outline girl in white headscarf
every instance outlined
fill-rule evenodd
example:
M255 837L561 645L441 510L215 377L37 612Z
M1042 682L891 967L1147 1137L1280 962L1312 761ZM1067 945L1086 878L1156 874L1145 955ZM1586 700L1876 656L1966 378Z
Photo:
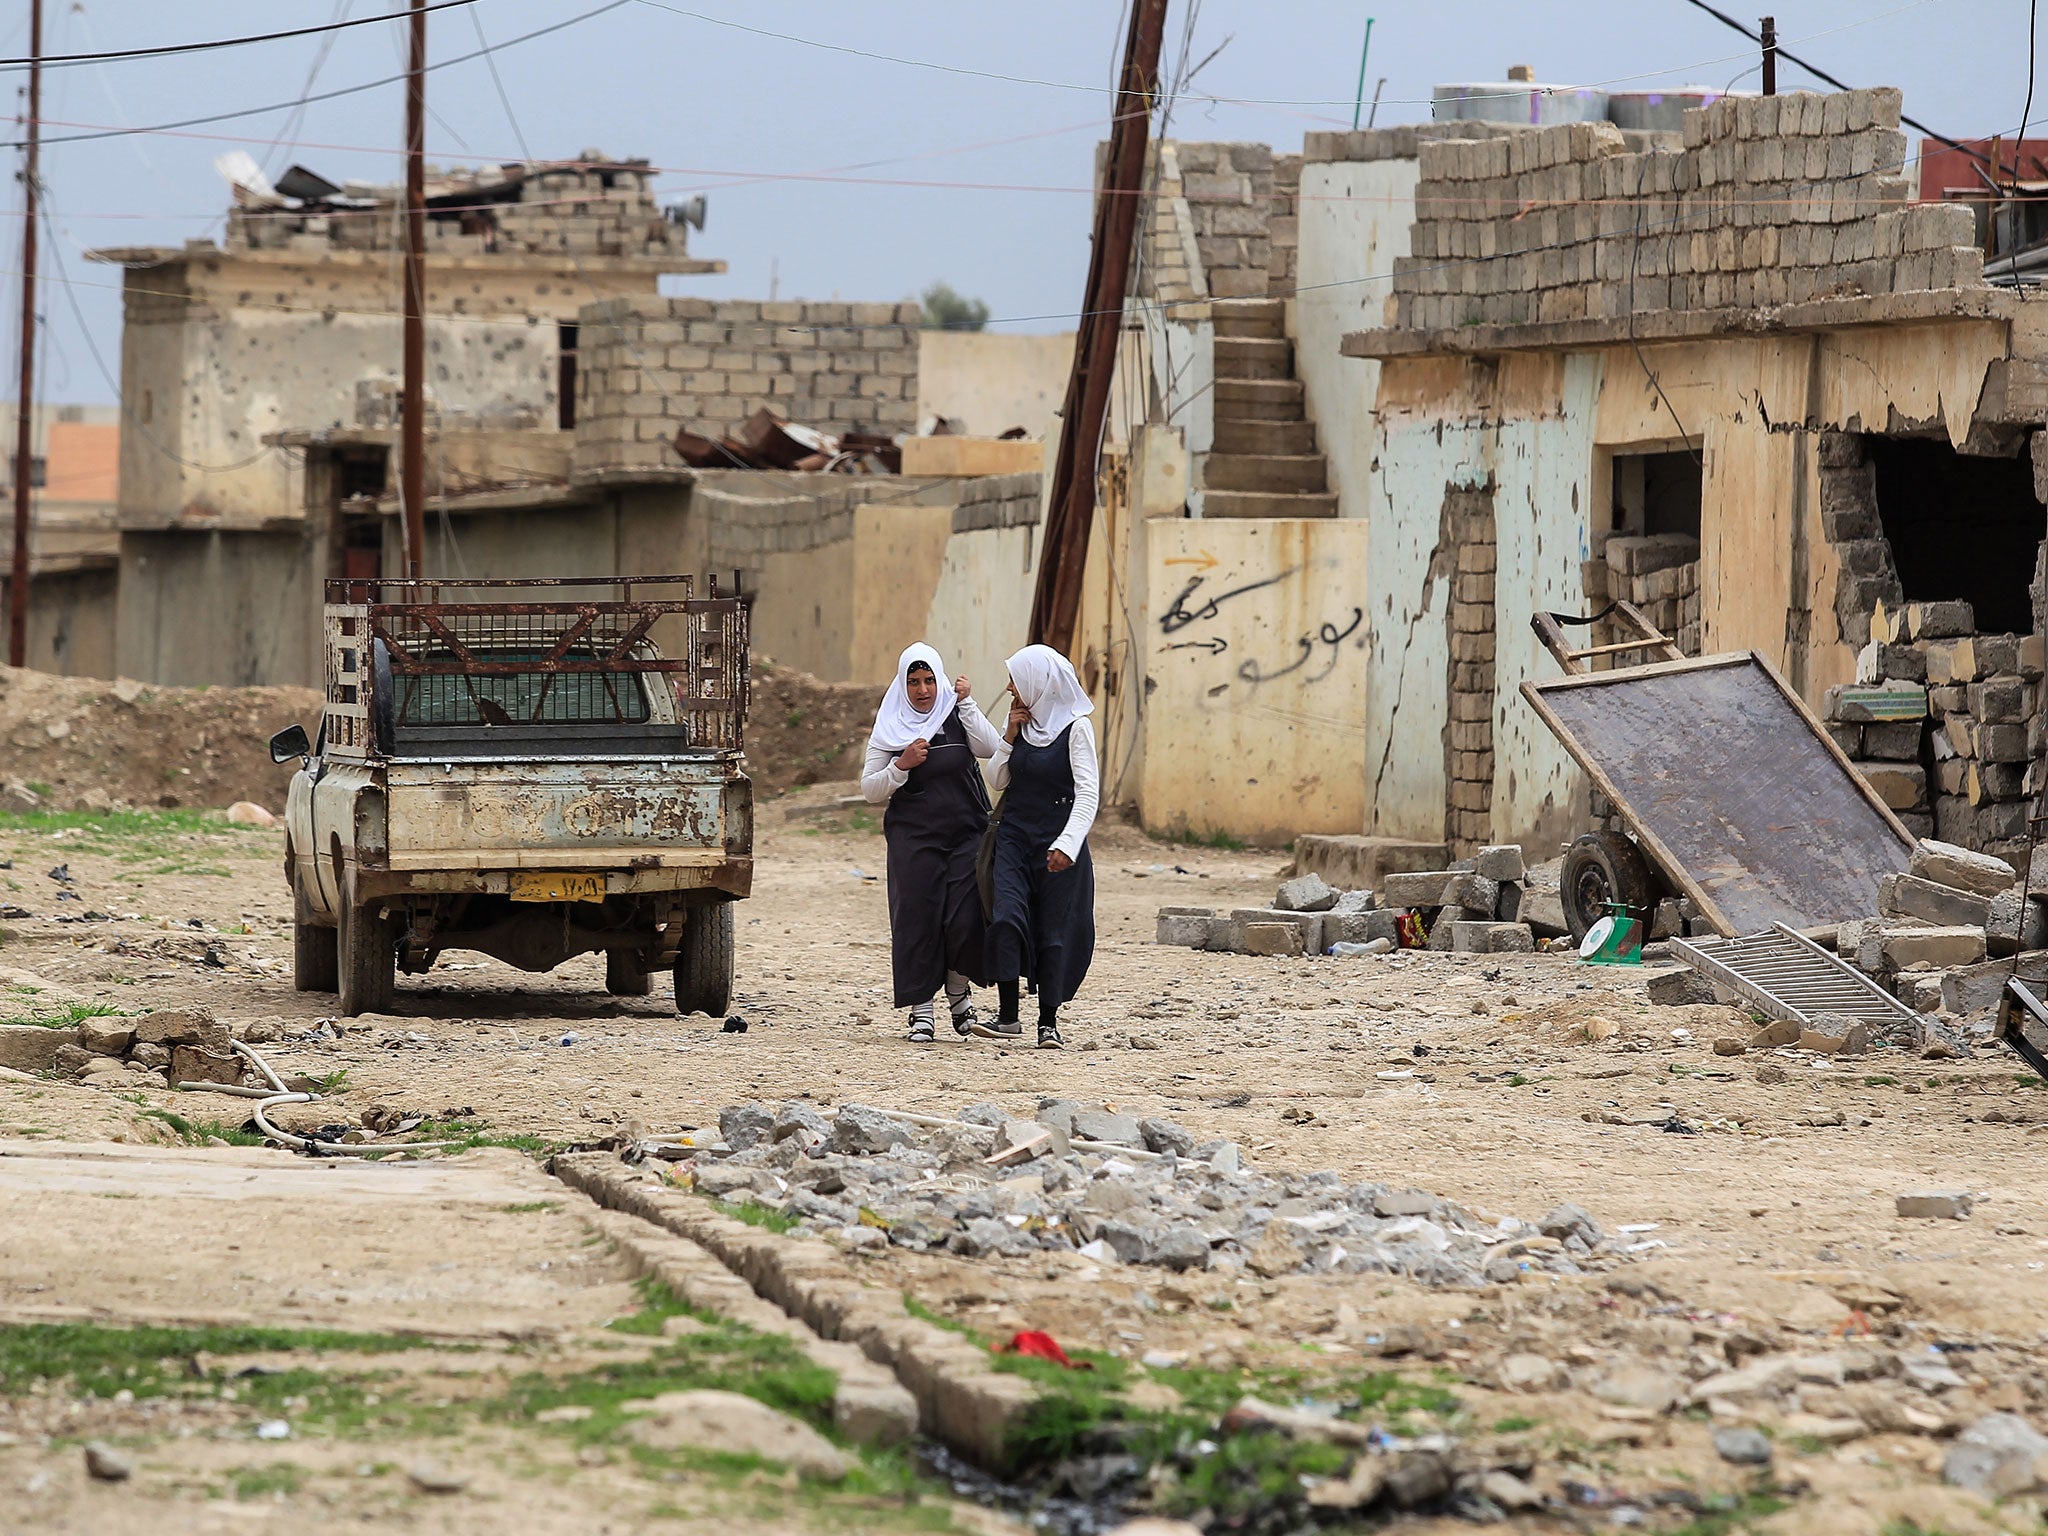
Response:
M1047 646L1030 645L1007 662L1013 703L1004 742L991 761L993 782L1006 792L995 848L992 909L987 930L987 963L1000 991L998 1021L974 1026L977 1033L996 1038L1020 1037L1019 979L1033 983L1038 999L1037 1045L1047 1050L1064 1048L1057 1009L1077 993L1092 960L1094 933L1092 860L1086 842L1100 803L1098 753L1088 717L1094 708L1067 659Z
M895 1005L911 1009L908 1038L914 1044L932 1044L935 1038L933 1001L943 979L955 1032L965 1038L977 1023L970 1001L970 982L987 985L983 956L984 916L976 883L976 859L989 816L989 804L978 761L996 753L1001 739L973 702L966 676L946 684L943 660L933 648L920 642L903 651L870 737L862 780L866 800L889 806L884 815Z

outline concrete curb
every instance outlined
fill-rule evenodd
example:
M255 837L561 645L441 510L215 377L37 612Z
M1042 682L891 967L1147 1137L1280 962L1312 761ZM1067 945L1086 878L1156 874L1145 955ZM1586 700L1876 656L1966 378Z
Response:
M829 1343L856 1347L867 1360L888 1368L914 1401L921 1429L986 1469L1002 1469L1009 1460L1013 1434L1041 1394L1030 1380L993 1371L985 1351L957 1334L907 1314L898 1295L863 1284L840 1253L820 1241L781 1237L720 1214L697 1197L651 1182L602 1153L558 1155L550 1165L556 1176L605 1208L638 1217L699 1246L764 1299ZM708 1278L685 1273L685 1281L705 1286L706 1297L715 1293Z

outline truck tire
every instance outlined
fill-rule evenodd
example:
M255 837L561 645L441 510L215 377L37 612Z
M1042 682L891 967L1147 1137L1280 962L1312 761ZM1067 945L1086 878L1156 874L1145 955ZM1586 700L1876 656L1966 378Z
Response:
M734 915L731 901L720 901L708 906L695 908L688 913L674 968L675 1001L679 1015L700 1012L716 1017L725 1015L730 1007L734 968Z
M1625 904L1646 932L1659 889L1644 858L1635 843L1619 832L1606 830L1579 837L1567 848L1560 870L1560 891L1565 918L1574 942L1581 942L1594 923L1608 914L1603 903L1616 902Z
M311 919L309 902L295 877L292 882L294 901L294 926L293 975L295 990L302 992L335 993L338 989L339 968L338 935L334 927L316 925Z
M652 980L648 973L642 970L634 953L626 950L607 950L605 954L606 990L609 995L623 997L635 997L651 995Z
M369 906L349 903L342 906L339 930L339 1013L348 1018L367 1012L389 1012L395 991L396 935L393 924Z

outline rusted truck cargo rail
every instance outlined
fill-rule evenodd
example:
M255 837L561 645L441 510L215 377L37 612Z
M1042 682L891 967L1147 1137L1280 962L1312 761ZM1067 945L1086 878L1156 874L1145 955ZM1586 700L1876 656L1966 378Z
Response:
M302 990L338 990L346 1015L389 1007L396 970L423 974L446 949L477 950L529 971L549 971L577 953L603 952L608 991L644 996L654 971L673 969L679 1009L723 1013L732 989L732 902L751 890L752 802L742 759L748 692L746 606L737 596L682 577L330 581L325 612L326 703L317 743L296 726L273 739L273 757L304 759L287 801L288 875L295 899L297 981Z

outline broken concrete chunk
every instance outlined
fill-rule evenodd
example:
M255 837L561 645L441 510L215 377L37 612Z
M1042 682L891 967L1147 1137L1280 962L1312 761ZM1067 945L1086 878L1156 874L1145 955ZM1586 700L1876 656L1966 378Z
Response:
M1685 966L1644 973L1650 1001L1665 1006L1713 1005L1718 999L1711 982L1702 974Z
M1474 860L1474 866L1477 873L1496 882L1511 882L1523 880L1526 874L1526 865L1521 845L1494 845L1480 848Z
M1555 937L1565 935L1569 930L1564 913L1561 893L1557 888L1529 886L1524 888L1516 918L1540 937Z
M1452 949L1459 953L1502 953L1529 952L1533 950L1533 934L1527 926L1519 923L1460 920L1453 924Z
M1228 921L1230 927L1229 948L1234 952L1256 954L1321 953L1323 949L1322 936L1325 917L1322 913L1292 912L1275 909L1242 908L1233 910ZM1245 937L1248 927L1262 925L1280 924L1292 928L1298 936L1300 948L1292 951L1281 948L1252 948Z
M1397 924L1400 914L1391 910L1349 914L1334 911L1324 915L1322 926L1323 948L1327 951L1338 943L1369 943L1377 941L1398 942Z
M1273 906L1282 911L1313 912L1326 911L1335 905L1340 894L1327 884L1319 874L1311 872L1291 879L1279 886Z
M1181 1157L1192 1156L1196 1146L1196 1139L1193 1134L1173 1121L1158 1117L1144 1117L1139 1123L1145 1146L1151 1151L1162 1154L1171 1153Z
M1901 1218L1948 1219L1960 1220L1967 1217L1972 1207L1973 1197L1967 1191L1939 1191L1929 1190L1898 1194L1895 1200L1895 1214Z
M2048 1438L2041 1435L2025 1420L2012 1413L1992 1413L1977 1420L1961 1433L1942 1464L1944 1480L1987 1499L2027 1493L2040 1485L2048 1471Z
M1988 897L1996 895L2018 881L2018 873L2003 860L1953 844L1924 839L1917 842L1909 861L1908 873L1917 878Z
M1073 1113L1070 1132L1074 1138L1142 1149L1148 1145L1138 1117L1099 1109L1082 1109Z
M1390 873L1383 878L1379 894L1384 905L1390 908L1412 909L1441 907L1446 905L1448 888L1459 878L1458 872L1441 871L1424 873Z
M1210 936L1214 914L1206 909L1162 909L1156 919L1156 944L1200 949L1207 946Z
M1909 810L1924 804L1929 796L1925 769L1915 763L1864 760L1850 764L1876 793L1881 801L1892 810Z
M226 1085L238 1085L242 1082L243 1058L230 1052L209 1050L201 1047L180 1045L172 1048L170 1062L173 1081L208 1082Z
M1991 912L1991 898L1910 874L1896 874L1885 877L1880 887L1880 910L1888 915L1911 917L1935 926L1986 926Z
M226 1051L230 1037L229 1027L218 1022L210 1010L200 1007L155 1010L134 1021L134 1040L139 1043L169 1046L182 1045L205 1045L210 1049Z
M1567 1202L1554 1207L1538 1221L1538 1228L1545 1236L1560 1239L1576 1236L1590 1248L1598 1245L1603 1235L1595 1219L1580 1206Z
M871 1109L855 1105L847 1105L840 1108L833 1121L833 1144L836 1151L848 1153L869 1153L884 1152L895 1146L905 1144L913 1139L910 1128L904 1123Z
M1251 922L1242 925L1239 949L1244 954L1265 956L1299 956L1305 952L1301 930L1293 925L1277 923Z
M721 1110L719 1118L720 1135L734 1151L746 1151L771 1136L775 1128L775 1118L762 1105L749 1103L727 1106Z
M1491 920L1499 902L1500 890L1498 882L1476 872L1465 872L1457 876L1446 888L1445 906L1455 906L1483 920Z
M1904 970L1919 965L1941 968L1971 965L1985 959L1986 937L1982 927L1948 926L1941 927L1891 928L1885 932L1881 946L1883 960L1889 969Z
M1954 600L1907 603L1902 611L1904 629L1902 639L1913 640L1946 639L1973 635L1977 627L1973 606L1967 601Z
M1326 923L1329 914L1342 915L1357 915L1373 911L1377 905L1375 893L1370 890L1355 890L1341 893L1326 915Z

